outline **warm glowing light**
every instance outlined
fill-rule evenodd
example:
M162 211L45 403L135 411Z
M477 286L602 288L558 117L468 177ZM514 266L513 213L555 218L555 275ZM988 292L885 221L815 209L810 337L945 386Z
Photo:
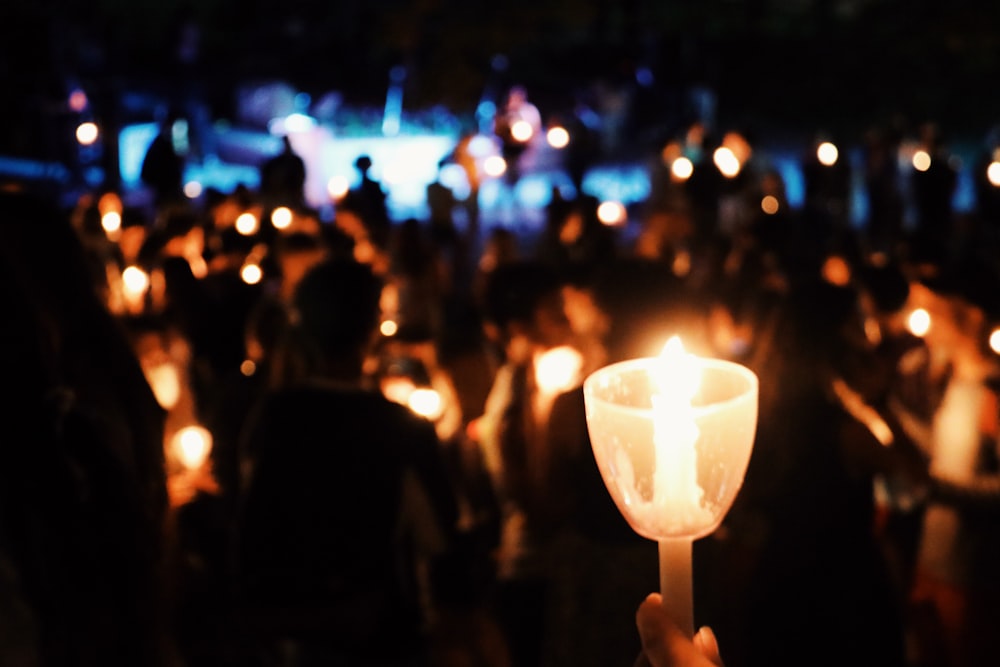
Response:
M123 212L123 204L120 196L116 192L110 191L103 194L98 201L98 209L102 215L106 213L114 211L120 214Z
M250 262L245 264L241 267L240 274L241 279L248 285L256 285L263 279L263 272L261 268L258 264Z
M570 346L560 346L548 350L538 355L535 360L535 380L539 390L547 394L554 394L567 391L577 385L583 361L582 356L579 351Z
M144 367L144 373L158 403L165 410L171 410L178 404L181 394L181 384L179 371L175 364L167 362L152 366Z
M1000 187L1000 161L992 161L987 168L987 177L990 183L995 187Z
M279 206L272 211L271 218L271 222L274 227L279 230L287 229L291 225L293 215L291 210L287 207L283 206Z
M381 385L381 389L383 394L387 399L404 406L408 405L410 397L416 388L413 382L410 378L402 376L390 376L382 380Z
M331 199L338 201L343 199L348 193L350 189L350 183L346 177L341 175L336 175L329 178L327 185L327 192Z
M627 212L624 205L620 202L614 201L604 201L598 206L597 213L598 218L604 225L611 226L618 226L623 224L627 218Z
M994 328L989 337L989 345L991 350L996 354L1000 354L1000 328Z
M850 265L845 258L839 255L831 255L824 260L821 270L821 273L824 279L831 284L842 287L846 287L851 281L852 274Z
M686 352L677 336L666 343L660 357L633 359L609 365L588 376L583 385L587 427L598 468L617 508L636 532L659 543L660 589L665 607L688 637L694 634L691 559L692 541L713 532L733 504L747 470L756 430L758 402L758 377L743 366L722 360L698 358Z
M435 420L443 414L444 408L444 402L439 392L431 388L424 387L420 388L415 388L410 394L406 404L416 414L430 420Z
M918 337L923 337L929 332L932 321L929 312L923 308L917 308L910 313L907 322L907 327L912 334Z
M143 294L149 285L149 275L143 270L136 266L129 266L122 272L122 278L125 289L130 293L135 294Z
M778 199L772 195L767 195L762 198L760 206L763 212L768 215L774 215L779 211L780 207Z
M525 120L517 120L511 125L510 129L511 137L516 141L522 143L528 142L532 137L534 133L534 130L531 124Z
M674 160L671 165L671 174L674 179L678 181L685 181L692 176L694 168L692 161L689 158L681 156Z
M818 145L816 154L819 162L825 166L831 166L835 165L839 157L839 152L837 147L831 142L823 142Z
M483 170L486 175L494 178L503 175L507 169L506 161L500 156L493 155L486 158L483 163Z
M77 113L82 112L87 107L88 101L86 93L80 89L75 89L70 94L68 100L68 105L71 110Z
M912 157L912 166L918 171L925 172L930 168L931 162L931 156L924 150L916 150Z
M172 438L171 447L176 458L186 469L193 470L202 466L207 459L212 447L212 436L208 430L201 426L194 425L181 428Z
M183 185L184 195L190 199L195 199L201 195L203 191L203 187L201 183L197 181L189 181Z
M731 149L723 146L716 149L713 154L713 162L721 173L728 178L733 178L739 174L742 166L736 156Z
M237 217L234 224L236 231L242 235L247 236L255 234L259 228L259 222L257 217L252 213L248 212L244 212Z
M567 146L570 140L569 132L564 128L560 126L554 126L547 131L546 138L549 145L556 149L561 149Z
M120 213L116 211L109 211L101 216L101 225L105 232L110 235L114 234L121 230L122 221L122 217Z
M256 373L257 369L257 365L253 360L249 359L245 359L240 365L240 371L243 376L247 377L251 377Z
M89 121L80 124L76 130L76 138L79 143L86 146L91 145L97 141L99 134L98 126L94 123Z
M380 325L380 332L383 336L390 337L395 335L398 331L398 326L397 322L391 319L385 319Z

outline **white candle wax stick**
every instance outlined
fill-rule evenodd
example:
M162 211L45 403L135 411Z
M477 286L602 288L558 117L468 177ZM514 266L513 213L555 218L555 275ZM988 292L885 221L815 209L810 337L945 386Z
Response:
M694 634L692 566L692 552L693 540L686 538L666 538L659 540L659 563L660 591L664 608L688 638L692 638Z

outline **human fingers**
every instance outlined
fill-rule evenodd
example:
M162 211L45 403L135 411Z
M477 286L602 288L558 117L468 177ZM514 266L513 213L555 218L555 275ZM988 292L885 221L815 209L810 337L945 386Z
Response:
M717 640L711 628L707 626L703 626L698 630L693 639L693 643L702 655L718 667L724 667Z
M662 604L662 597L657 593L652 593L642 602L636 613L637 628L641 639L643 655L651 667L704 667L711 664L695 647L694 643L686 637L674 621L669 616Z

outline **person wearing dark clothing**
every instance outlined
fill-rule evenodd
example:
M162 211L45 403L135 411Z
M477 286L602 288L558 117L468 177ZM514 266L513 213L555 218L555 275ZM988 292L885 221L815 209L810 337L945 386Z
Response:
M368 267L345 258L320 262L306 274L294 295L297 328L291 334L288 352L304 356L305 376L267 393L248 421L243 440L245 471L236 552L238 589L248 638L265 654L292 645L304 664L426 665L433 598L432 585L434 560L448 550L457 517L455 498L433 425L365 385L362 363L377 321L381 284Z
M0 664L35 665L145 665L165 667L175 655L168 625L163 531L167 505L162 441L164 416L121 329L101 303L83 248L66 217L47 202L28 195L4 193L0 198L0 297L7 311L0 321L0 370L10 389L0 409L6 436L0 440L0 617Z
M389 240L391 228L391 221L387 206L387 196L380 182L371 175L372 161L369 155L361 155L355 160L355 165L361 176L359 183L347 193L342 204L343 207L356 213L360 218L372 242L382 249L386 248Z
M183 180L185 160L176 150L172 135L174 122L178 119L172 112L160 125L158 133L148 148L141 165L140 178L143 184L151 190L154 207L161 208L183 201Z
M304 190L306 178L306 169L304 160L294 150L289 136L285 134L282 138L282 150L264 162L260 170L260 191L265 200L272 205L300 206L304 200Z

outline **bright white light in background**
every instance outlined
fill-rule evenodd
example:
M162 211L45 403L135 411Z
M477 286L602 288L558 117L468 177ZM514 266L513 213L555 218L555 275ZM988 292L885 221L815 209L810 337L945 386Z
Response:
M201 467L207 459L212 447L212 436L208 430L201 426L193 425L178 430L172 438L171 447L175 456L186 469L191 470Z
M690 178L693 173L693 164L689 158L681 156L671 162L671 174L674 179L678 181L685 181Z
M925 150L918 150L913 153L912 162L913 168L921 172L925 172L930 168L931 162L931 157Z
M568 131L564 128L560 126L554 126L547 131L546 138L549 145L557 150L565 147L568 145L570 138Z
M507 168L506 162L501 156L493 155L486 158L483 165L484 171L488 176L496 178L504 174Z
M86 93L80 89L74 89L70 94L68 98L68 105L71 110L77 113L82 112L87 107L88 101Z
M916 308L909 316L907 322L907 327L912 334L918 337L922 337L926 335L930 329L931 325L931 318L929 313L926 309L920 308Z
M996 354L1000 354L1000 328L994 328L990 335L989 340L989 345L991 350Z
M382 174L382 179L386 185L398 185L407 182L409 174L405 163L397 161L386 164Z
M410 394L406 403L412 412L430 420L435 420L443 414L444 404L439 392L431 388L422 387L420 388L415 388Z
M201 195L203 191L203 187L201 183L197 181L189 181L184 184L183 190L186 197L190 199L195 199Z
M271 222L274 227L279 230L287 229L292 224L292 211L287 207L281 206L274 209L271 216Z
M987 177L990 183L995 187L1000 187L1000 161L992 161L987 168Z
M348 193L350 189L350 183L346 177L341 175L336 175L329 178L327 185L327 192L331 199L337 201L342 200Z
M773 215L777 213L780 207L778 199L772 195L765 195L761 201L761 210L768 215Z
M86 146L91 145L97 140L99 133L98 126L94 123L89 121L79 124L76 130L76 137L78 142L82 145Z
M390 319L385 319L380 325L380 333L384 336L389 337L393 336L397 333L398 329L398 324L394 320Z
M316 119L305 114L297 113L292 113L285 117L272 119L268 124L268 131L273 135L279 136L294 133L307 132L313 129L316 125Z
M511 136L514 140L522 143L526 143L532 138L534 131L530 123L524 120L517 120L510 127Z
M473 157L480 158L484 158L494 153L496 149L493 139L489 136L481 134L477 134L470 139L468 146L468 151Z
M741 169L741 164L731 149L723 146L716 149L713 154L713 162L721 173L728 178L733 178L738 175Z
M101 223L102 227L107 234L113 234L120 231L122 223L122 217L120 213L116 211L109 211L101 216Z
M822 165L827 166L833 166L837 161L839 157L839 152L836 146L830 142L821 142L817 148L817 158Z
M247 236L255 234L259 228L259 222L256 216L252 213L248 212L244 212L237 217L234 224L236 231L242 235Z
M261 268L258 264L250 262L245 264L241 267L240 274L241 279L248 285L254 285L259 283L263 277L263 273Z
M138 267L133 265L128 267L123 271L122 276L124 286L130 293L137 294L143 293L149 287L149 276L145 271Z
M600 203L597 210L598 219L605 225L610 226L617 226L622 224L626 221L627 215L626 208L622 203L615 201L605 201Z

